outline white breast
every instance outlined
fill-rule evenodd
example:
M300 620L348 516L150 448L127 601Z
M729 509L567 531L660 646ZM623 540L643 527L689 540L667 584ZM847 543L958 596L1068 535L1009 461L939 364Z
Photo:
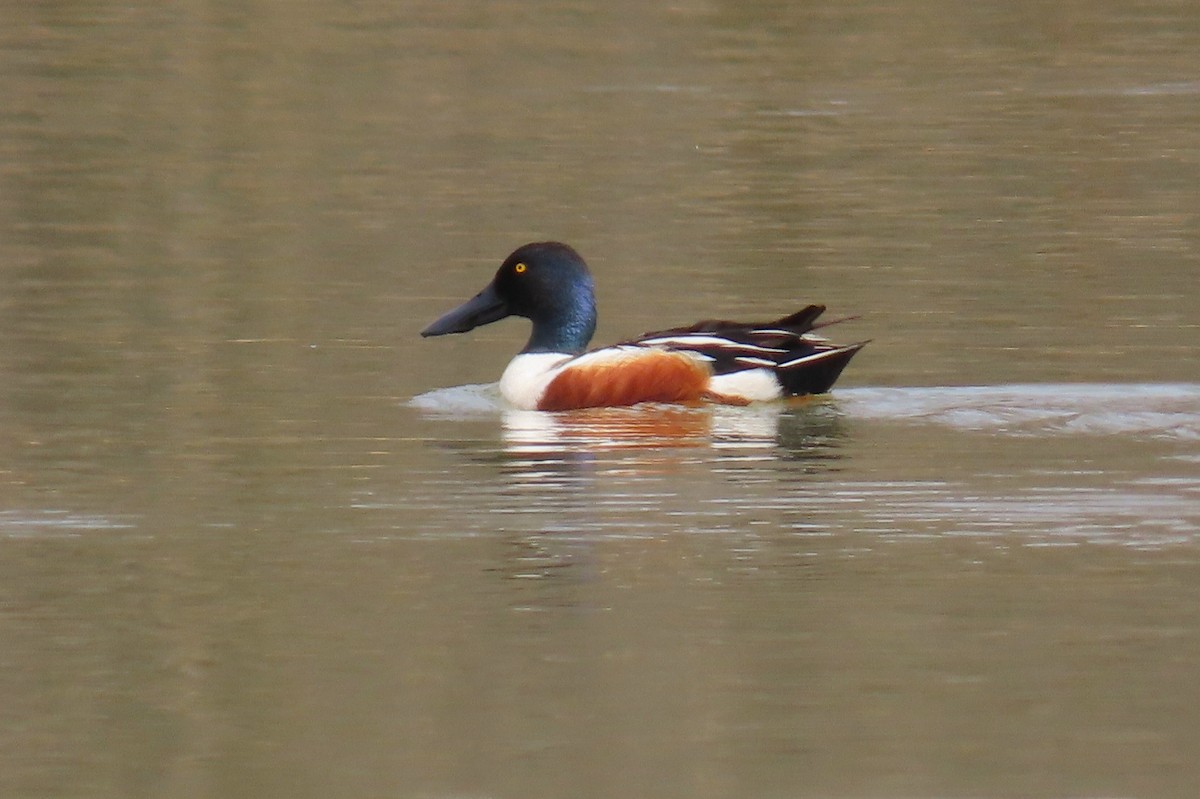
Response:
M510 361L500 380L499 387L502 395L515 409L534 410L551 379L556 375L559 366L571 359L572 355L560 353L520 353Z

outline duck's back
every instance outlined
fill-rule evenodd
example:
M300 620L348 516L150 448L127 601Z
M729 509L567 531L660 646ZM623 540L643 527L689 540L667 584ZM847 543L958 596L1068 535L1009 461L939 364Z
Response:
M724 320L707 320L688 326L648 333L626 344L693 353L707 362L713 374L711 392L715 398L736 401L751 401L828 392L852 357L868 342L838 346L811 331L834 323L817 324L817 320L826 308L821 305L810 305L792 314L772 322L746 323Z

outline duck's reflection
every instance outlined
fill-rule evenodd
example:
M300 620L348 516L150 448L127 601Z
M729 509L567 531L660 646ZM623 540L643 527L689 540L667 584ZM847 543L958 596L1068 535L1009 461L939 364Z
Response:
M505 411L502 418L504 443L509 453L536 456L555 456L570 450L611 451L706 446L710 440L711 418L700 409L669 406L642 406L634 408L603 408L559 413L513 410Z
M506 453L519 459L541 463L574 460L582 453L640 456L659 458L666 453L682 454L699 448L720 455L728 455L730 450L751 454L757 451L766 457L791 456L832 445L841 434L836 406L826 399L807 399L800 401L774 403L743 407L716 406L641 405L630 408L605 408L559 413L507 410L502 414L502 435Z
M696 533L720 533L704 538L721 554L731 545L758 546L757 539L746 518L773 519L789 511L780 511L779 493L791 491L793 483L836 468L843 431L835 403L824 398L810 401L733 408L722 406L643 406L558 413L506 410L502 415L504 494L502 528L511 536L511 546L496 572L522 582L516 604L527 609L587 605L579 587L601 576L606 556L618 550L624 564L655 562L655 557L677 557L681 548L708 547L689 542ZM665 549L637 543L647 539L674 542Z

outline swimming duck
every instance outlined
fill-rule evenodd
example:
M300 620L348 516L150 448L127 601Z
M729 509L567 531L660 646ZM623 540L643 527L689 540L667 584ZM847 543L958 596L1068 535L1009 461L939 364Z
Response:
M583 258L567 244L550 241L525 244L507 257L490 283L472 299L440 317L421 332L424 337L461 333L515 315L532 321L531 338L505 369L499 384L501 395L516 408L549 411L632 405L643 402L690 403L706 400L737 405L828 391L849 361L867 341L839 347L811 332L833 322L816 323L826 307L813 304L778 320L761 324L714 320L653 332L612 346L586 351L596 327L597 315L592 276Z

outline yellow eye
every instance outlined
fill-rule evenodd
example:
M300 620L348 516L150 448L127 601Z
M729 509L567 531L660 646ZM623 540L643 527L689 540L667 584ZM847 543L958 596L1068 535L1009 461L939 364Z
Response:
M527 269L526 264L522 263L517 263L514 267L514 271L518 274L524 273Z

